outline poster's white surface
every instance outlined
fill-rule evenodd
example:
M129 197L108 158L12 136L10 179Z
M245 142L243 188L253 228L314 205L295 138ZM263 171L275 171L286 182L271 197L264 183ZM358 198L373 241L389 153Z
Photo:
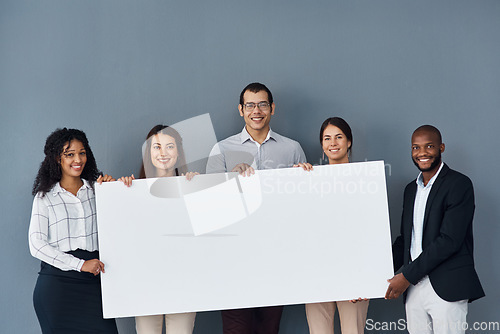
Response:
M257 171L252 177L241 177L233 173L197 176L190 182L183 177L137 180L127 189L120 181L96 186L96 192L101 260L106 264L106 273L102 275L104 317L117 317L304 303L350 299L359 297L376 298L384 296L388 279L393 275L390 231L384 167L383 161L313 167L312 173L296 168Z

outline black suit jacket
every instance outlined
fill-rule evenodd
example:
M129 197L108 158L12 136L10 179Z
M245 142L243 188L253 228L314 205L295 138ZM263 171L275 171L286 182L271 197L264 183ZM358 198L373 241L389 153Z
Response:
M425 207L422 245L423 251L415 261L411 262L410 250L413 221L414 204L417 188L415 180L408 184L405 189L401 227L401 234L393 244L393 254L395 271L403 266L401 271L407 280L414 285L426 275L428 275L433 288L440 297L447 301L455 301L467 299L471 301L485 295L474 267L473 250L473 236L472 223L475 206L472 181L466 176L451 169L445 164L441 170L432 187Z

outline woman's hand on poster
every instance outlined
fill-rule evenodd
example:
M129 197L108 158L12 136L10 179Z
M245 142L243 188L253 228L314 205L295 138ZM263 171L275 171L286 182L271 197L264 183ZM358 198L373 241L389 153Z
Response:
M352 303L357 303L359 301L367 301L370 299L364 298L359 297L358 299L353 299L349 301Z
M133 174L130 176L124 176L119 178L118 181L119 181L123 182L125 186L130 187L132 185L132 181L136 179L135 178Z
M110 175L106 174L104 175L100 175L96 181L99 184L103 184L101 183L106 182L117 181Z
M184 176L185 175L187 180L189 181L193 179L195 175L201 175L197 172L188 172L184 174L183 172L182 176Z

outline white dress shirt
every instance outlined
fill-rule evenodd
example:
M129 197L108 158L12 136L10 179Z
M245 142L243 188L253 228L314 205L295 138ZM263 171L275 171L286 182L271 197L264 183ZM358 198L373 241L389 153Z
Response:
M90 251L98 250L97 227L95 197L93 189L87 181L83 180L84 184L78 191L76 196L63 188L58 183L42 197L41 193L37 193L34 199L29 230L29 246L31 254L35 257L53 266L65 271L72 270L80 271L84 261L64 252L78 249Z
M442 161L441 164L437 172L425 186L424 185L422 173L419 174L416 180L417 190L414 204L413 221L413 225L411 242L410 253L413 262L422 252L422 248L423 230L425 210L428 197L432 188L432 187L444 164Z

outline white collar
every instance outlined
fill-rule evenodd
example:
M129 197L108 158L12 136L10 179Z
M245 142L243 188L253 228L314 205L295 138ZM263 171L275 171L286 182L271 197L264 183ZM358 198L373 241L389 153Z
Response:
M248 140L253 141L251 142L257 143L251 136L246 129L246 127L245 125L242 131L241 130L240 136L241 144L242 144ZM275 134L270 127L269 130L265 139L262 143L264 143L270 139L272 138L272 139L276 141Z
M436 179L442 169L444 165L444 162L441 162L440 166L438 170L435 175L431 178L426 186L424 186L422 172L420 172L416 180L417 185L418 185L422 187L432 187L432 186Z
M52 195L57 197L58 193L68 192L60 185L60 182L58 182L53 186L52 191ZM86 179L82 179L83 183L83 184L78 191L85 188L91 188L90 185L90 184Z

